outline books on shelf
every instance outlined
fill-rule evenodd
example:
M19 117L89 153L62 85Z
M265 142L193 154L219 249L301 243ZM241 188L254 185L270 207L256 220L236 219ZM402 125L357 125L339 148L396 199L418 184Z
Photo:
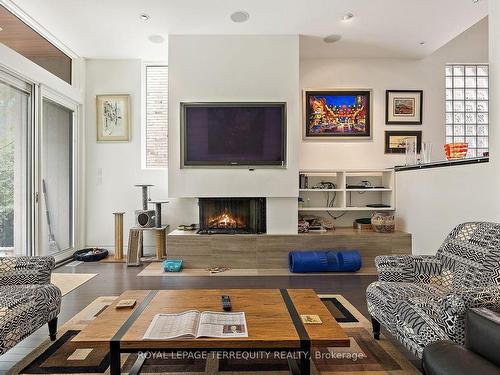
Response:
M159 340L187 337L197 338L202 337L224 338L233 337L248 337L248 333L246 320L244 312L236 312L232 313L226 312L216 312L206 311L202 312L195 310L191 310L180 313L166 313L156 314L144 335L144 339Z

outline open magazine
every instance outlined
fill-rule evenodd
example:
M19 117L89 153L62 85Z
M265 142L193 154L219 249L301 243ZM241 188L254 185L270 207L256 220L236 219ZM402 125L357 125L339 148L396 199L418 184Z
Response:
M192 310L179 313L164 313L156 314L146 332L143 339L160 340L184 337L214 337L218 338L239 337L248 337L248 331L244 312L229 313L225 312L212 312L208 311L202 312Z

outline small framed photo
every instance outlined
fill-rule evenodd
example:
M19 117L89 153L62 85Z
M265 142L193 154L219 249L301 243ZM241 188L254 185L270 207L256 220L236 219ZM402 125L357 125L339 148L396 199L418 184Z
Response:
M391 125L421 125L423 120L423 90L408 90L404 91L398 90L386 90L386 124Z
M422 137L422 131L385 131L385 154L404 154L405 150L406 140L411 139L415 139L417 148L417 153L420 153L421 149Z
M325 90L314 90L308 89L304 91L304 125L303 138L307 140L318 140L367 139L371 139L371 90L347 89Z
M97 142L119 142L130 141L130 95L126 94L121 95L97 95L96 99L97 127Z

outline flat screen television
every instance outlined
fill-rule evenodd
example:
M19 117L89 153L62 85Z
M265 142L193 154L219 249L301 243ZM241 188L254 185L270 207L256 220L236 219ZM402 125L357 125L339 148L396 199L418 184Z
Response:
M286 163L286 103L181 103L182 159L183 167L226 166L238 167L267 166L284 167Z

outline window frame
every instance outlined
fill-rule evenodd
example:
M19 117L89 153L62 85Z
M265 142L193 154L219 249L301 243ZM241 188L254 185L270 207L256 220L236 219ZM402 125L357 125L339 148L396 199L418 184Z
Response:
M474 150L475 155L467 155L466 158L483 157L485 152L490 152L490 139L489 135L491 130L490 123L490 107L491 103L490 98L490 63L446 63L445 69L445 143L456 142L460 142L463 137L463 142L468 143L466 138L475 138L475 143L474 147L469 147L469 150ZM487 138L487 147L478 147L478 138ZM478 87L478 78L487 78L487 83L486 87ZM487 106L487 111L478 111L478 102L485 102ZM478 90L486 90L487 94L486 99L478 99ZM479 123L478 118L478 114L486 114L488 120L484 123ZM487 75L478 75L478 67L487 67ZM475 135L467 134L467 126L475 126ZM455 135L456 126L463 126L463 135ZM456 87L455 84L456 79L463 77L463 87ZM467 90L475 90L475 95L474 99L467 97ZM467 122L467 114L474 114L475 122ZM463 114L463 122L455 122L456 114ZM456 98L454 92L458 90L463 92L463 98ZM471 110L467 110L467 103L474 102L475 109ZM455 68L463 67L463 75L459 74L455 74ZM463 111L456 109L456 102L463 103ZM473 78L475 83L473 86L467 84L467 78ZM478 132L480 126L486 127L487 134ZM474 67L474 74L467 74L467 68ZM477 154L480 149L482 154ZM452 130L450 135L449 126Z
M143 61L141 65L141 169L146 170L168 170L168 154L167 157L167 165L163 167L151 167L147 165L147 67L154 66L159 66L168 67L168 63L165 61ZM169 106L167 103L167 133L168 131L168 116ZM168 132L167 134L167 141L168 139Z

